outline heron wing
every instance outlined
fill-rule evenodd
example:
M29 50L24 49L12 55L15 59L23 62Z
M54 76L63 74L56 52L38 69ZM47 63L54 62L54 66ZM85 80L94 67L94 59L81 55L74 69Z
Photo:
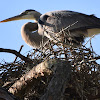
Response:
M46 13L40 17L41 22L42 21L45 28L46 29L49 31L58 32L63 29L67 27L69 28L69 30L84 29L99 28L100 28L100 19L96 17L93 15L86 15L81 13L70 11L66 11L67 10L63 11L55 11Z

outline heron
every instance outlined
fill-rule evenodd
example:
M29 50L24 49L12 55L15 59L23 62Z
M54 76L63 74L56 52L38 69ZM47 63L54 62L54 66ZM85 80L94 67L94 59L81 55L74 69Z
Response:
M16 20L29 19L29 20L33 19L35 22L36 23L29 22L25 23L22 27L21 30L21 34L22 38L26 43L27 44L32 47L35 48L41 48L39 47L43 44L41 43L45 44L45 41L46 43L48 39L46 38L48 37L43 36L40 34L39 34L37 30L38 30L38 24L37 23L39 18L41 14L38 12L37 14L36 11L32 10L27 10L18 15L4 20L0 21L0 23L12 21Z
M82 43L84 42L84 38L86 37L90 37L94 34L96 34L96 35L100 33L100 19L93 15L89 15L73 11L65 10L61 10L48 12L44 14L42 14L35 10L27 10L25 11L19 15L9 18L0 22L0 23L5 22L16 20L27 19L31 19L35 21L38 25L38 31L35 36L33 34L32 38L26 38L31 35L33 30L30 31L30 35L28 30L33 27L33 24L31 22L30 25L27 27L24 26L28 24L26 24L22 27L21 31L22 37L26 42L27 39L27 44L31 44L33 46L34 44L39 45L39 43L36 43L41 41L41 36L45 36L46 37L55 43L64 43L69 46L71 41L73 45L78 46ZM48 40L46 39L44 41L45 42ZM33 42L35 43L32 44L32 42ZM27 35L24 34L28 33L27 34ZM31 40L31 43L28 43L30 42ZM37 36L37 39L34 38L36 38ZM34 25L36 25L35 23ZM65 34L62 34L63 33Z
M85 38L88 37L90 37L95 34L96 35L100 33L100 18L98 18L94 15L89 15L73 11L65 10L57 10L59 11L54 11L48 12L40 16L38 23L40 29L39 30L38 28L38 32L42 34L42 33L51 40L53 40L55 42L63 42L68 45L66 46L70 45L71 42L73 46L78 46L83 43ZM41 28L41 31L39 31L40 30ZM63 33L65 34L62 34Z

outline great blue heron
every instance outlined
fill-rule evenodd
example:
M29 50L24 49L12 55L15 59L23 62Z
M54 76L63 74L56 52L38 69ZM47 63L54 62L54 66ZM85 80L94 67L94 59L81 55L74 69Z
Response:
M37 23L41 14L40 13L33 10L27 10L18 15L4 20L2 21L0 21L0 23L5 22L17 20L26 19L31 19L35 20L35 23L30 22L26 23L22 26L21 31L22 39L29 45L35 48L39 48L41 44L46 42L48 40L47 37L43 36L39 34L38 33L37 29L38 31L38 24Z
M75 45L80 45L81 42L83 42L85 37L92 36L93 34L97 34L100 33L100 19L96 17L93 15L88 15L72 11L63 10L59 11L54 11L46 13L42 15L38 12L34 10L26 10L26 11L17 16L1 21L1 22L5 22L14 20L27 19L31 19L35 20L36 23L38 23L38 32L39 34L32 38L31 39L31 43L33 39L33 44L41 41L41 36L38 35L44 35L54 42L64 42L68 45L69 45L70 41ZM29 45L30 38L29 38L26 37L30 35L28 33L29 28L33 26L29 25L30 26L25 29L25 27L22 28L22 34L26 32L27 34L25 37L23 34L24 41L27 38L28 41L27 42ZM38 37L37 38L37 39L34 38ZM65 34L62 34L63 33ZM64 38L64 41L63 40Z

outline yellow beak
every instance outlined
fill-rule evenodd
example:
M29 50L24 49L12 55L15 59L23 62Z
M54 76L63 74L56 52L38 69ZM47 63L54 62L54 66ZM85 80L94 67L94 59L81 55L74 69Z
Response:
M18 15L13 17L0 21L0 23L5 22L11 21L24 19L22 15Z

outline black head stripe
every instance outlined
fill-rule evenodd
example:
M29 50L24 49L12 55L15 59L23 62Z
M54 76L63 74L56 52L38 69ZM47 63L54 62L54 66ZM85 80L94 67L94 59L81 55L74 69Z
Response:
M27 13L32 11L36 11L37 10L27 9L29 10L26 10L20 14L23 15L27 14Z
M28 12L32 11L36 11L37 10L29 9L25 11L30 11Z

